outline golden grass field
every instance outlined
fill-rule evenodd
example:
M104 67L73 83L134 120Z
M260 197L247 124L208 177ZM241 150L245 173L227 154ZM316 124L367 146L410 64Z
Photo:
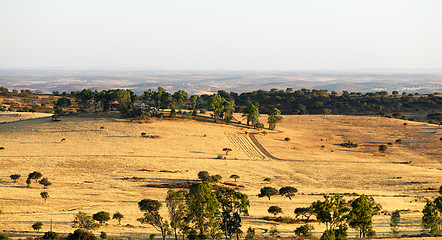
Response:
M141 224L135 220L142 216L137 204L141 199L150 198L164 201L167 189L145 187L149 183L172 183L196 179L199 171L206 170L213 174L220 174L225 182L234 182L228 176L235 174L239 175L238 183L246 187L240 191L248 194L251 202L250 216L244 218L243 232L250 226L257 228L257 234L263 235L274 223L263 220L269 206L274 205L282 207L285 216L295 217L293 210L297 207L309 206L314 200L322 199L322 193L352 193L372 195L385 211L410 210L401 214L401 233L419 233L421 214L426 199L437 196L437 190L442 183L442 128L436 125L377 117L349 116L285 116L275 131L267 131L255 135L258 142L277 159L267 157L263 159L247 152L250 148L242 148L229 137L250 141L245 132L252 133L257 132L244 125L236 124L229 125L204 121L173 119L153 120L142 124L103 114L93 114L62 117L60 122L52 122L50 117L22 121L30 116L14 116L4 112L0 117L0 122L11 122L0 124L0 145L6 149L0 151L0 210L4 210L0 217L0 229L11 236L20 237L38 236L30 226L38 220L44 223L42 232L48 231L51 218L54 231L62 233L72 232L71 223L75 214L81 211L91 214L104 210L112 214L119 210L124 216L121 226L116 220L110 220L105 226L93 232L105 231L110 237L135 238L147 238L152 233L157 233L151 226ZM298 188L299 194L292 200L282 197L258 198L259 189L265 186L280 187L289 185ZM25 183L27 174L38 170L54 184L47 189L50 196L46 202L39 196L44 187L34 182L29 189ZM389 226L389 215L374 216L374 229L380 237L391 236ZM299 224L279 224L278 229L283 236L290 236ZM360 147L349 149L338 145L349 140L359 143ZM224 159L215 159L226 146L234 150ZM393 142L385 154L378 151L378 145ZM320 236L325 226L314 223L316 237ZM23 176L17 183L13 183L9 176L16 173ZM141 132L160 137L156 138L141 138ZM122 179L135 177L146 178L139 181ZM269 184L262 180L267 177L272 179ZM402 139L402 144L396 144L395 139ZM349 236L354 237L357 233L351 230ZM161 212L166 215L165 203ZM37 114L33 117L51 116ZM292 140L283 141L287 136Z

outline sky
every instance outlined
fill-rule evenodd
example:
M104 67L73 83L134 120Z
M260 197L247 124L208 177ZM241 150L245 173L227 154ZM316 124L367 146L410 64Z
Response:
M442 69L442 0L372 0L368 1L356 0L192 0L48 0L0 0L0 68L58 68L62 67L79 68L128 68L190 70L303 70L372 69Z

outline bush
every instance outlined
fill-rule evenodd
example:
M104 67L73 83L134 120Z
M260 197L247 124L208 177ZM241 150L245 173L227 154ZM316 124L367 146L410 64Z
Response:
M345 147L348 148L356 148L358 147L358 143L355 143L351 141L346 142L340 144L340 145Z
M255 239L255 229L250 227L249 227L247 231L247 233L245 237L246 240L251 240Z
M74 231L74 233L69 233L66 239L69 240L97 240L96 236L92 233L91 232L80 229L78 229Z
M207 171L200 171L198 174L198 178L203 181L207 181L209 180L211 176L210 175Z
M49 240L57 240L59 239L59 235L57 233L50 231L49 231L45 233L42 238L46 240L46 239Z
M390 142L388 142L388 143L386 144L390 146L394 144Z
M205 114L207 112L206 109L201 109L200 112L201 114Z
M399 144L403 143L402 142L402 140L401 139L397 139L395 142Z
M439 123L435 120L431 119L428 121L428 123L433 124L437 124Z
M296 236L301 237L311 237L312 235L312 230L314 230L314 227L308 224L306 224L301 226L297 228L296 228L294 232L295 232Z
M100 238L103 239L107 239L108 238L106 232L102 231L100 234Z
M379 151L383 153L388 149L387 145L379 145Z
M284 138L284 141L288 141L292 140L288 137Z
M0 240L8 240L9 238L10 237L4 234L0 234Z

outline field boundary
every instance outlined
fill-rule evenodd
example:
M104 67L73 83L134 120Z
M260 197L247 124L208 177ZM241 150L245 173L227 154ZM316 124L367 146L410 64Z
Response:
M263 153L257 145L252 142L245 136L241 133L235 132L226 132L225 135L234 146L240 149L251 159L265 159L266 155L264 154Z

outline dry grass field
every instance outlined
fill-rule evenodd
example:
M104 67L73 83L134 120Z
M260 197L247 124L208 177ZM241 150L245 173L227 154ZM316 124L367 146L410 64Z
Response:
M264 234L274 223L263 220L269 206L274 205L282 207L285 216L295 217L293 211L296 207L308 206L312 202L322 198L322 193L363 194L372 195L385 211L403 210L400 231L405 234L419 233L421 213L426 198L436 197L437 189L442 183L442 130L440 126L423 123L398 120L376 117L348 116L285 116L275 131L266 130L255 135L256 139L273 157L260 158L261 154L251 142L247 133L257 132L244 125L229 125L204 121L174 119L154 120L141 124L105 114L91 114L65 117L58 123L45 118L0 124L0 147L5 147L0 152L0 209L4 211L0 216L0 229L13 236L20 237L37 236L30 226L38 220L44 223L42 231L47 232L52 218L54 231L62 233L72 232L71 223L75 214L81 211L91 214L104 210L112 214L119 210L124 216L121 226L115 219L94 232L106 231L111 237L146 238L152 233L157 233L151 226L141 224L135 220L143 215L136 204L142 199L149 198L164 201L167 188L146 188L145 184L162 183L174 183L196 179L199 171L206 170L213 174L220 174L225 182L234 182L228 176L235 174L239 175L238 184L244 185L242 192L248 194L251 202L250 215L244 219L244 231L250 226L256 227L258 234ZM298 188L299 194L292 200L282 197L258 198L259 189L265 186L281 187L290 185ZM47 189L50 196L46 202L39 196L44 187L33 182L29 189L25 183L27 174L38 170L54 184ZM390 236L389 216L381 215L374 218L374 228L379 236ZM285 236L293 235L293 230L300 224L280 224L277 229ZM339 145L346 140L359 143L359 148L345 148ZM225 159L217 159L225 146L232 149ZM314 223L315 235L319 237L325 226ZM392 143L385 154L378 151L378 145ZM23 177L14 184L9 176L18 173ZM10 122L7 116L0 115L0 122ZM141 137L142 132L155 138ZM352 229L349 236L353 238L356 234ZM263 181L264 177L272 180L268 183ZM401 138L402 144L394 143ZM291 141L284 141L287 136ZM162 212L166 214L165 205Z

